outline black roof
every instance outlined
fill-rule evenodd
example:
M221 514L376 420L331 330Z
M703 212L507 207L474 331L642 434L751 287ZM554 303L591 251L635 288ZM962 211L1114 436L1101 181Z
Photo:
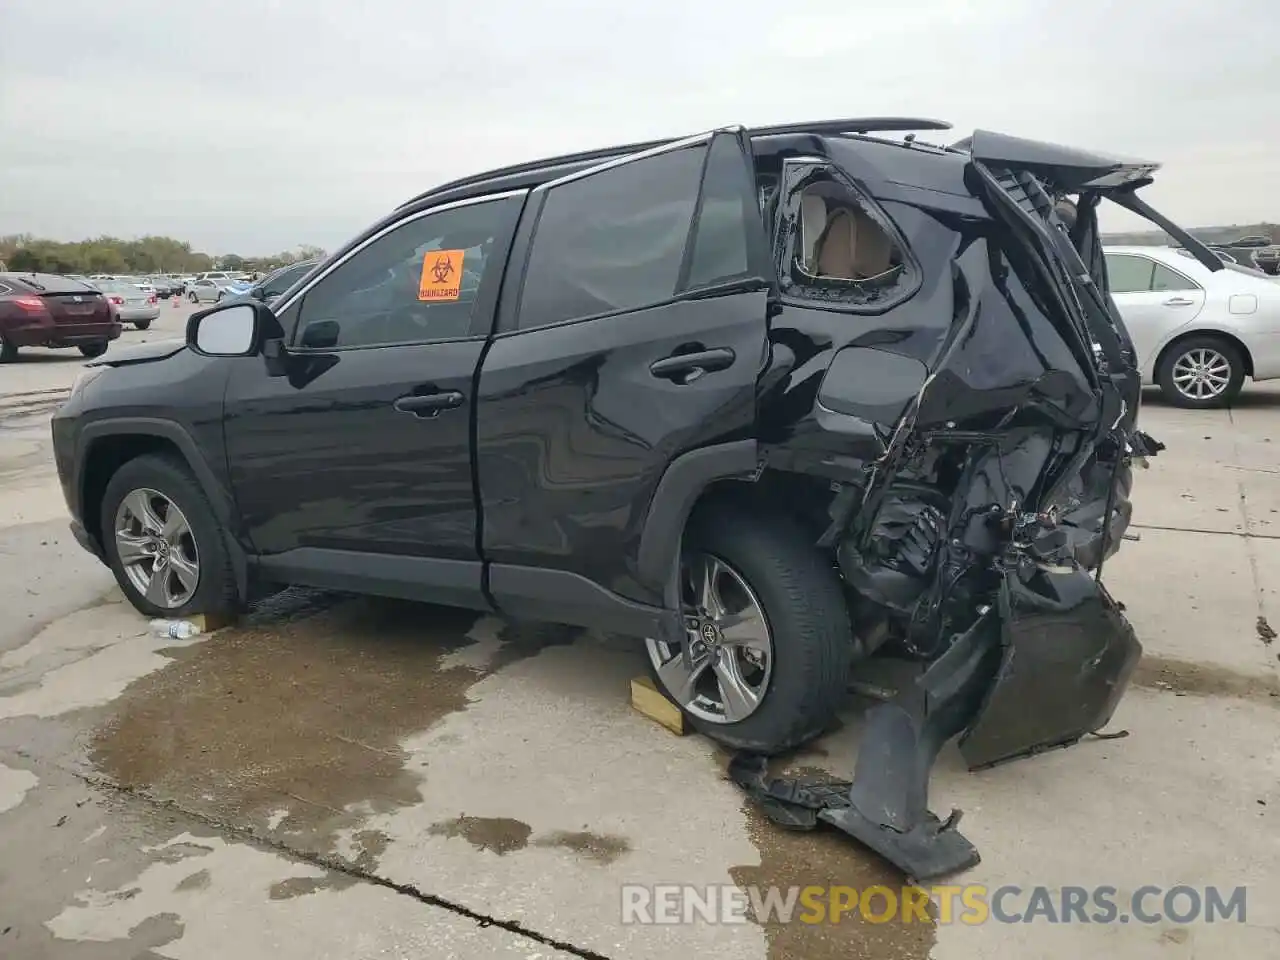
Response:
M509 190L531 188L546 182L610 160L677 142L690 135L682 135L557 156L496 169L446 183L420 194L401 204L401 209L427 200L438 202ZM949 130L951 123L934 119L898 117L865 117L802 122L744 129L751 138L791 134L828 135Z

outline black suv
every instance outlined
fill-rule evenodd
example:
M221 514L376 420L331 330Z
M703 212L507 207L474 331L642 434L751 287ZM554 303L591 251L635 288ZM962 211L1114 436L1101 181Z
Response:
M448 184L410 200L337 252L272 303L240 302L194 314L185 340L113 350L87 367L52 424L59 472L78 540L110 566L130 602L149 616L232 610L265 586L295 584L408 598L643 637L656 679L701 730L729 744L766 752L790 747L822 731L845 694L851 664L882 649L971 678L966 755L980 764L1075 740L1109 718L1139 652L1137 641L1095 576L1128 525L1130 465L1160 446L1135 429L1140 390L1132 345L1108 294L1095 208L1105 198L1149 216L1215 269L1221 262L1135 195L1157 167L982 131L953 146L927 144L904 132L948 129L942 122L886 118L719 131L519 165Z

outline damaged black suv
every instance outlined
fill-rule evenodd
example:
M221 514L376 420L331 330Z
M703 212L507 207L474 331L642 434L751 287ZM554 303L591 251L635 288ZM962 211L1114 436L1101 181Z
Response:
M1136 196L1156 167L981 131L950 147L915 138L946 123L884 117L741 129L565 156L452 182L409 201L311 271L274 302L221 306L192 316L185 340L114 349L87 366L53 424L58 468L78 540L110 566L130 602L150 616L233 610L266 585L294 584L411 598L643 637L656 680L702 731L731 745L770 753L821 733L845 693L851 666L882 649L932 665L919 687L930 704L968 704L945 725L979 765L1076 740L1108 719L1140 649L1096 575L1128 525L1130 467L1159 447L1136 429L1140 385L1131 342L1109 297L1095 211L1108 198L1161 224L1216 270L1221 262Z

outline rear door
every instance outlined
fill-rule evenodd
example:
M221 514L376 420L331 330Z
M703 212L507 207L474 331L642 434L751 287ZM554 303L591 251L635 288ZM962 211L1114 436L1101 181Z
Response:
M1170 339L1178 329L1193 321L1205 304L1205 292L1195 281L1185 274L1142 254L1107 252L1106 257L1108 280L1112 297L1133 340L1140 370L1148 371L1160 347Z
M504 286L498 331L483 362L477 401L477 472L483 516L482 542L494 600L510 611L534 611L538 594L562 601L548 615L591 626L592 614L573 601L591 593L606 606L618 598L660 605L665 584L641 573L640 542L656 488L673 458L713 444L756 437L756 382L765 362L768 302L773 283L748 146L742 131L720 131L657 148L546 184L532 193L521 222Z

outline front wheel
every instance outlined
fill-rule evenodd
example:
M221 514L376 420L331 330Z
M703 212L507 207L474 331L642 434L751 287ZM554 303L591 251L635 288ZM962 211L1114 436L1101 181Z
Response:
M79 345L78 349L84 357L93 358L98 357L105 353L108 348L107 342L93 342Z
M183 463L169 456L148 454L126 462L109 480L101 504L101 535L108 562L122 591L137 610L151 617L179 617L198 613L230 614L238 608L238 594L224 533L202 489Z
M650 638L645 642L650 668L658 687L680 707L696 730L730 747L775 754L800 745L828 729L846 693L854 642L842 584L829 559L816 550L802 531L780 518L758 518L744 511L718 506L700 512L686 532L681 570L684 618L691 653L687 665L680 644Z
M187 296L191 303L198 303L198 296L194 292L190 294Z
M1242 388L1245 375L1245 365L1239 349L1230 341L1214 335L1191 336L1173 345L1162 358L1157 373L1157 381L1165 398L1174 405L1185 408L1204 409L1226 406L1233 402Z

